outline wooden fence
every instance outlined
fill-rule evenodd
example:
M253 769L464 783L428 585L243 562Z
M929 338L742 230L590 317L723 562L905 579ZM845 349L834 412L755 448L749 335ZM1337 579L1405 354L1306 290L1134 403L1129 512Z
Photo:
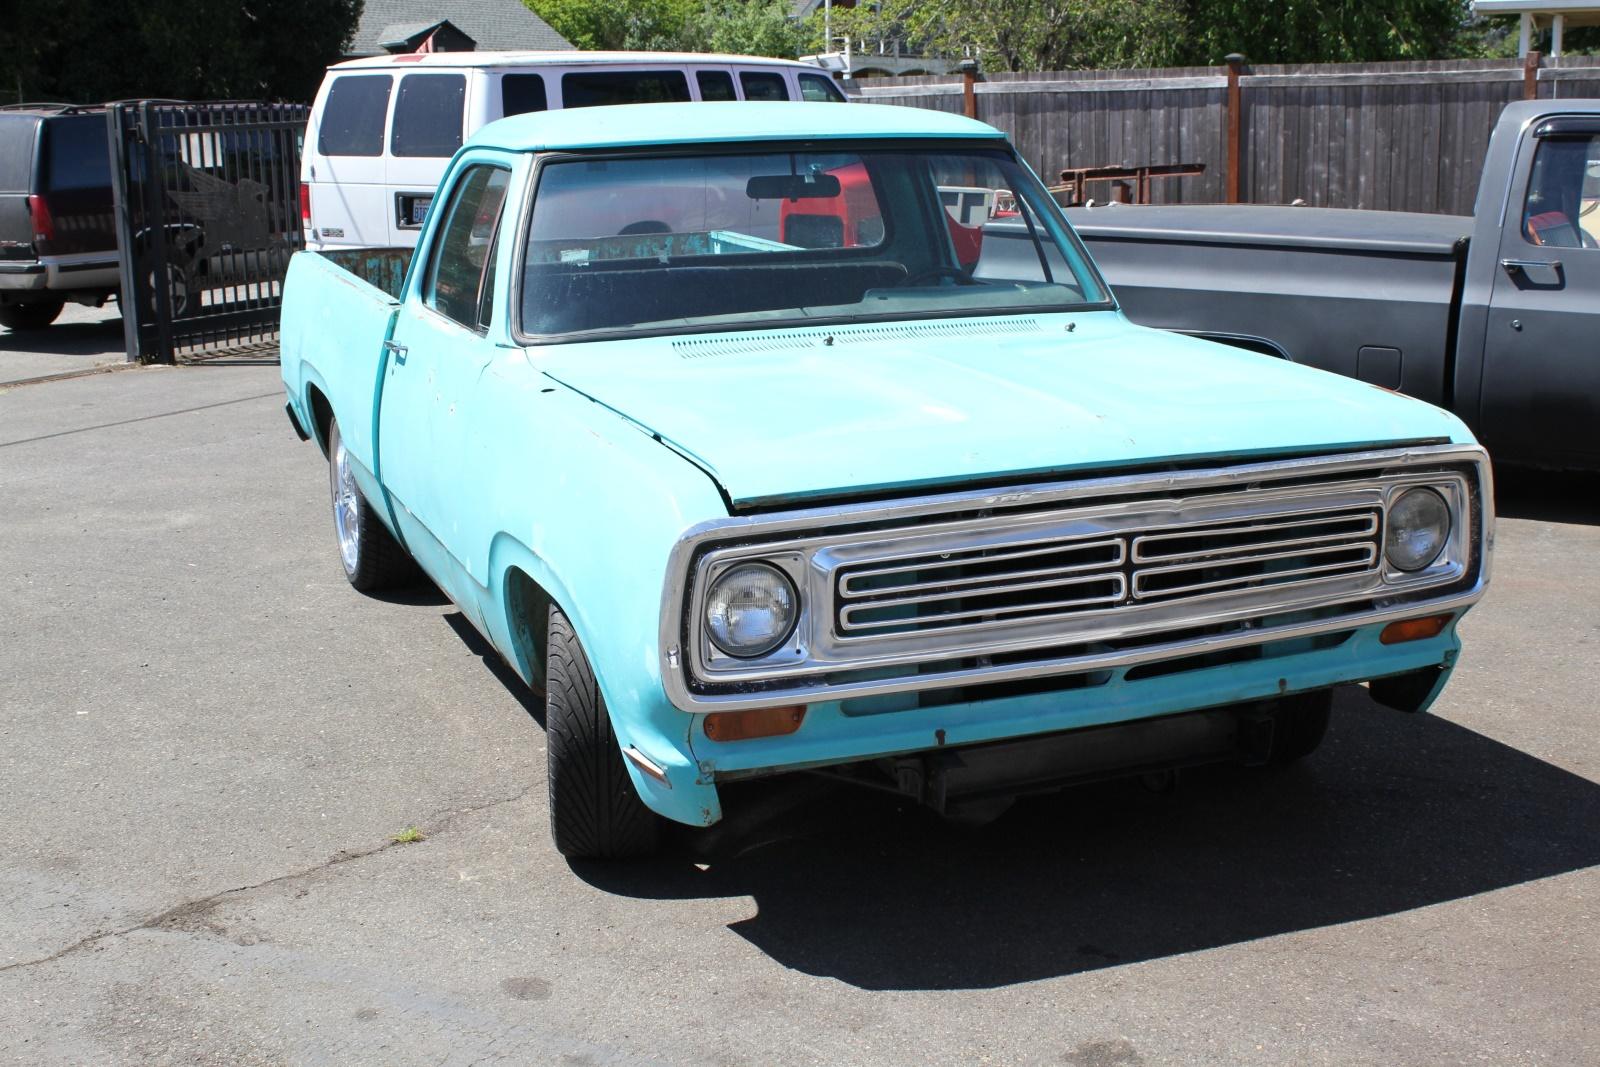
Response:
M1600 97L1600 57L1562 57L1526 69L1522 60L1478 60L1411 63L1254 66L1239 70L1239 200L1260 203L1289 203L1457 214L1470 214L1491 129L1503 105L1535 93L1541 98ZM1066 167L1205 164L1205 175L1154 183L1152 203L1215 203L1229 199L1228 67L1178 69L990 74L973 88L977 117L1002 129L1048 182ZM857 99L959 112L964 108L962 79L958 76L866 79L853 88Z

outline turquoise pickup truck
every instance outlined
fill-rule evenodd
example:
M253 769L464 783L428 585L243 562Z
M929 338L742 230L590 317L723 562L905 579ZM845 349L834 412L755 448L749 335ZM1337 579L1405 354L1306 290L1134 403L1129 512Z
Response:
M721 784L799 770L901 794L948 813L991 811L1021 793L1211 761L1288 762L1314 750L1328 723L1333 686L1366 682L1377 702L1415 713L1435 699L1458 655L1457 622L1486 588L1493 524L1488 458L1457 417L1425 403L1286 361L1129 324L1048 193L995 129L956 116L892 107L738 103L593 108L515 117L486 126L451 161L416 249L296 254L283 294L282 371L291 422L327 454L339 557L352 586L373 591L423 569L545 701L552 835L567 856L624 857L652 850L663 818L703 826L721 819Z

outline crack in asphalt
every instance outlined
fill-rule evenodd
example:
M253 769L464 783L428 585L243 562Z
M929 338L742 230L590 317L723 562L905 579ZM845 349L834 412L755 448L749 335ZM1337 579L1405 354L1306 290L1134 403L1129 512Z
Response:
M47 964L75 954L106 940L119 938L144 930L175 927L189 917L206 912L225 899L310 877L336 867L418 842L389 840L380 845L361 850L341 850L321 863L244 886L227 889L185 901L138 922L111 931L100 931L80 939L46 956L0 966L0 974ZM490 799L480 804L436 813L425 819L419 827L425 840L437 834L449 832L459 820L499 806L515 803L526 798L535 786L531 783L512 795Z
M277 391L217 402L183 409L54 432L27 438L0 442L0 448L4 448L139 423L169 417L214 409L219 407L282 396L282 391Z

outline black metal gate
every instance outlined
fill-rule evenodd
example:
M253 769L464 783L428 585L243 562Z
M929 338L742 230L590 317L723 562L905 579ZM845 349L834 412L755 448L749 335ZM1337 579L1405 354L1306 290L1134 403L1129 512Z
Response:
M129 359L166 363L225 354L270 343L277 334L282 283L290 255L303 245L299 179L300 155L309 108L304 104L134 102L112 105L108 116L121 274L121 306Z

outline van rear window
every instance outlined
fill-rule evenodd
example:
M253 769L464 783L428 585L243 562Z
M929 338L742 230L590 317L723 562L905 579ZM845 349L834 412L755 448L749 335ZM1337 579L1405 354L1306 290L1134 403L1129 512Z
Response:
M501 78L502 116L506 117L527 113L544 111L549 107L543 77L537 74L506 74Z
M395 157L449 157L462 145L466 77L461 74L409 74L402 78L394 116L390 150Z
M44 191L94 189L109 189L111 185L110 156L105 117L97 115L46 119L44 123L43 151L44 155Z
M334 79L324 105L318 139L318 151L324 156L382 156L384 129L393 78L388 75L347 75Z
M567 108L658 102L686 102L691 99L685 74L680 71L665 70L661 71L616 71L567 73L562 78L563 106Z

